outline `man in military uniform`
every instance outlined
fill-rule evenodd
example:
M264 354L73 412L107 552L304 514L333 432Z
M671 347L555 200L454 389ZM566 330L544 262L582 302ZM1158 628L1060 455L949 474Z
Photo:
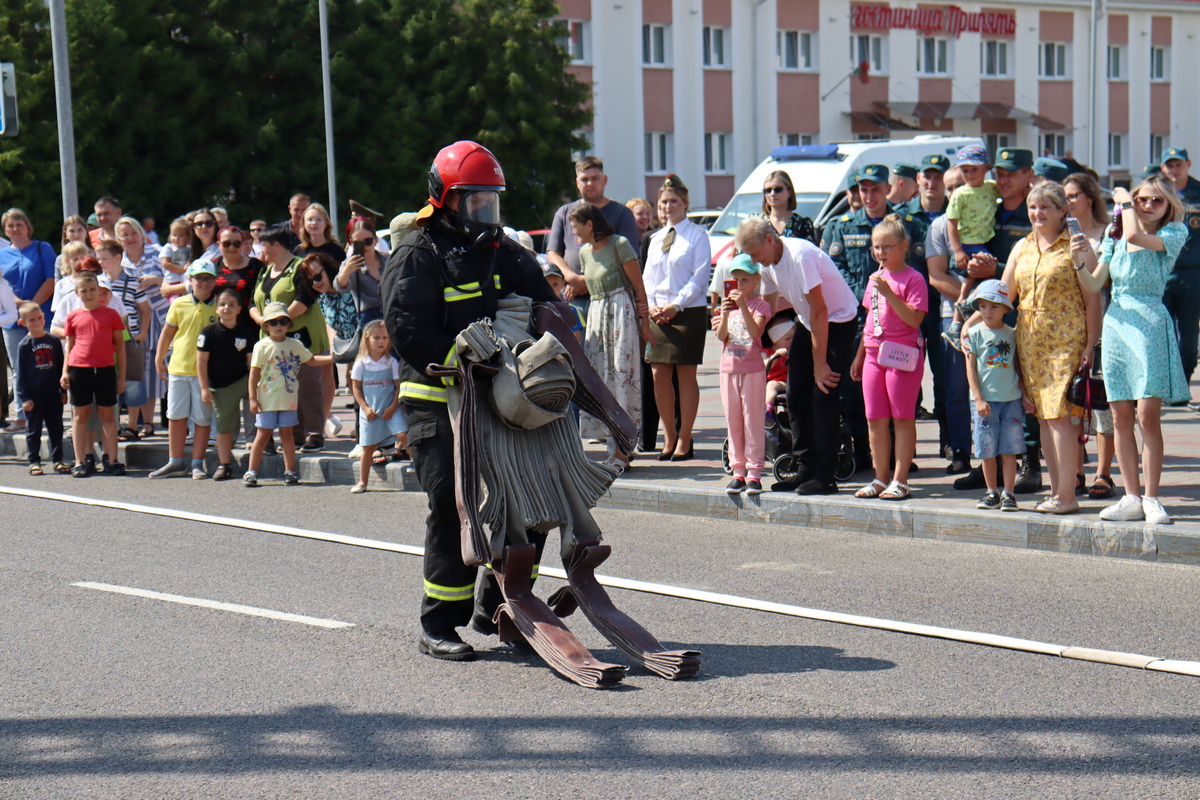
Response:
M1184 223L1188 229L1188 237L1167 283L1163 301L1175 325L1185 376L1190 380L1197 364L1198 334L1200 327L1200 181L1188 175L1191 165L1186 148L1171 147L1163 152L1161 170L1173 183L1184 207Z
M906 204L918 195L919 189L917 180L918 174L918 168L911 163L900 162L893 165L892 171L891 186L887 196L888 204L894 207Z
M419 651L435 658L459 661L474 659L474 648L463 642L455 629L470 623L483 633L494 633L490 616L500 600L494 577L488 574L476 593L476 568L464 565L460 540L460 523L455 496L454 447L446 384L426 372L430 364L457 364L455 337L476 320L496 315L499 299L512 292L539 301L557 301L533 254L502 234L499 197L506 183L499 163L490 151L475 142L461 141L440 150L429 173L429 203L417 216L418 229L399 245L388 260L381 287L385 322L401 363L400 400L406 404L409 447L417 477L428 498Z
M923 157L916 175L916 183L919 193L906 203L893 206L895 212L904 216L911 216L925 227L925 236L934 220L944 213L947 205L947 196L944 175L951 166L950 159L941 153ZM943 405L945 393L942 346L927 346L927 358L934 380L934 407L932 416L919 405L917 412L917 419L943 418ZM941 337L941 319L939 313L927 313L921 325L922 333L927 342L934 342ZM930 281L929 288L929 307L931 311L940 308L941 297ZM929 277L926 269L923 273L928 281Z
M1067 164L1057 159L1045 157L1040 157L1035 160L1032 168L1034 176L1030 186L1034 186L1044 181L1053 181L1061 184L1071 172Z
M856 350L866 319L866 312L861 306L868 278L880 268L871 253L871 231L893 210L889 208L886 197L889 186L889 169L886 165L872 164L860 168L857 174L859 192L864 206L857 211L846 213L826 227L822 236L821 247L835 263L859 302L858 337L855 343ZM855 443L855 459L861 465L870 464L870 451L861 384L848 380L842 384L842 395L846 417ZM900 214L910 244L908 264L926 275L924 252L926 225L909 214Z
M995 158L993 168L1000 200L998 206L993 238L987 243L988 253L973 257L968 267L969 275L977 281L1001 277L1009 255L1016 244L1033 232L1025 200L1033 182L1034 155L1030 150L1018 148L1001 148ZM1025 433L1027 450L1022 460L1015 490L1019 493L1037 492L1043 488L1040 457L1040 429L1034 416L1026 414ZM981 468L977 467L954 483L955 488L961 490L976 490L985 486Z

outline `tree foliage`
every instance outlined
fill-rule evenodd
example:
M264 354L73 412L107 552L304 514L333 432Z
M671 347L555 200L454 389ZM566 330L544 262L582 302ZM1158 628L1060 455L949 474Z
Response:
M166 219L201 205L223 203L235 221L281 218L289 195L300 190L319 200L327 193L317 0L197 0L191 3L163 3L152 0L67 0L79 196L86 214L94 197L113 193L130 213ZM508 188L503 205L511 223L520 228L545 225L572 182L571 151L579 144L573 132L588 122L588 88L567 74L561 27L547 23L558 10L551 0L328 0L339 201L344 219L350 196L388 214L417 209L425 201L425 176L436 150L458 139L473 139L492 149L504 165ZM0 203L28 210L41 237L52 238L61 217L56 116L48 18L44 0L10 0L0 11L0 59L16 63L22 133L0 144Z

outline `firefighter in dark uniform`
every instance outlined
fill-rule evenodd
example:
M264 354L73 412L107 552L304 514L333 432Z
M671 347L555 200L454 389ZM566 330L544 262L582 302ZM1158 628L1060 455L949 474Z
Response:
M1185 377L1190 380L1197 364L1198 340L1200 325L1200 181L1189 175L1191 163L1186 149L1173 147L1163 151L1161 170L1173 183L1184 208L1183 221L1188 230L1188 238L1177 260L1164 292L1163 301L1175 325Z
M871 233L875 225L893 211L887 204L886 196L889 188L889 169L886 165L872 164L860 168L857 173L859 192L864 206L858 210L847 213L825 227L820 247L831 257L859 301L859 330L855 345L856 351L865 325L866 313L861 305L868 279L879 267L871 253ZM871 464L868 433L861 384L853 381L841 381L841 388L846 420L854 440L856 463ZM926 225L910 214L899 214L910 242L908 264L923 275L927 275L924 256Z
M419 651L436 658L461 661L474 659L474 648L463 642L455 629L470 624L490 634L491 615L500 598L490 571L476 590L477 569L463 564L454 477L454 441L448 409L446 383L427 374L429 364L456 364L455 337L471 323L497 313L497 300L513 292L541 302L556 300L533 254L502 234L498 194L506 183L499 163L490 151L474 142L460 141L439 151L429 174L429 204L418 215L418 229L408 236L389 258L382 281L384 318L401 365L401 400L406 406L409 448L420 485L427 495L429 508L424 556L424 596L421 603Z

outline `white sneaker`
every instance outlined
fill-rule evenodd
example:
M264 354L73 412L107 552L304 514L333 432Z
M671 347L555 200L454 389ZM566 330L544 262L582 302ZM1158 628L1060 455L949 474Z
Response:
M1118 502L1107 507L1100 512L1100 518L1107 521L1132 521L1144 519L1143 503L1142 498L1126 494Z
M363 450L362 445L357 445L349 452L348 457L352 459L357 459L361 457Z
M335 437L340 433L343 428L343 423L337 417L331 417L327 419L324 427L325 435L330 438Z
M1162 525L1172 524L1172 520L1157 497L1142 497L1142 509L1146 523Z

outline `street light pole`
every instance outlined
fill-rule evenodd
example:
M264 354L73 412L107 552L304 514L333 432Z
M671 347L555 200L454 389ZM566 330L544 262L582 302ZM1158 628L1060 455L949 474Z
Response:
M52 56L57 112L63 218L77 214L79 210L73 125L73 108L71 92L64 0L48 0L52 45Z
M321 44L321 52L326 145L329 203L328 209L334 232L339 229L335 159L331 88L328 21L326 0L318 0Z

